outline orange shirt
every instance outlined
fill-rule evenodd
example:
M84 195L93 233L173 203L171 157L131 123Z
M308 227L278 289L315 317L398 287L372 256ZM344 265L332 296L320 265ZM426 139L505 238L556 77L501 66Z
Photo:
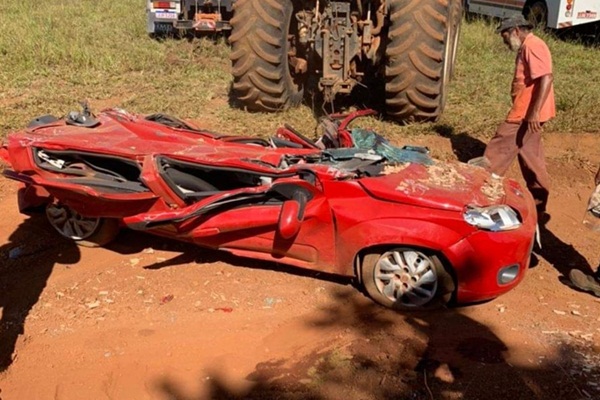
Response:
M507 122L522 122L526 116L529 108L532 104L532 99L535 87L534 82L537 79L545 75L552 74L552 59L549 49L543 40L530 33L526 37L517 53L515 71L512 87L511 94L513 105L506 119ZM550 91L546 100L543 104L540 111L540 122L546 122L555 116L555 102L553 85L551 86Z

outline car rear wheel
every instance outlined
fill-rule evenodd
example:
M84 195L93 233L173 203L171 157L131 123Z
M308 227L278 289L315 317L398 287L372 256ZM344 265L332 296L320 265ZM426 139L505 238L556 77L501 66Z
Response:
M95 218L85 217L65 205L52 203L46 207L46 216L52 227L56 230L64 237L74 241L78 244L85 247L99 247L107 244L115 238L119 231L118 221L116 219L104 218Z
M452 278L444 268L438 257L432 254L428 254L421 250L408 247L399 247L380 253L369 253L363 258L361 270L361 278L366 291L373 300L387 307L404 310L430 308L448 303L454 290L454 284Z

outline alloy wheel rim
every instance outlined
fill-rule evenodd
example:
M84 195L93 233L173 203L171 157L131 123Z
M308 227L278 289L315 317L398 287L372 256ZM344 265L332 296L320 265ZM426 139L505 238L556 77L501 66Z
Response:
M63 236L75 240L83 240L88 238L96 232L101 221L101 218L92 218L84 217L75 211L69 208L59 204L52 204L47 206L46 211L47 218L52 226Z
M374 271L374 277L377 288L386 298L398 304L409 307L417 307L425 305L434 299L437 290L438 282L438 278L433 261L428 257L422 253L414 250L395 250L384 253L378 260Z

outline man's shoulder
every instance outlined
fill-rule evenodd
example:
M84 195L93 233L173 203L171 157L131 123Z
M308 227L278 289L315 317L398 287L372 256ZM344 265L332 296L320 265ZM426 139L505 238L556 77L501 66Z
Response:
M552 72L552 56L549 48L545 42L540 38L530 33L529 35L523 43L522 49L522 53L520 53L520 60L525 64L530 76L534 79L536 79L544 75L551 74Z
M548 49L548 47L545 41L532 33L531 32L525 41L524 40L523 47L531 49L532 48L543 48Z

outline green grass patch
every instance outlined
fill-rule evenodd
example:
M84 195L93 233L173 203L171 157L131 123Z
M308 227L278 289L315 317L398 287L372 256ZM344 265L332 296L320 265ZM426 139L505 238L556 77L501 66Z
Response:
M225 40L152 40L145 32L146 18L144 1L70 0L19 0L6 3L0 10L4 33L0 38L0 136L21 128L31 119L42 114L63 115L78 108L77 101L87 99L94 110L116 106L138 113L166 112L183 118L211 121L211 128L226 132L267 136L286 121L309 135L313 134L317 123L314 110L305 105L279 114L249 113L230 107L228 95L231 84L229 50ZM489 22L477 20L463 24L454 82L451 83L446 110L439 123L408 126L401 126L374 118L366 123L388 137L405 136L415 133L464 133L481 138L490 137L510 106L509 92L515 55L507 50ZM600 99L600 50L576 43L566 42L544 35L553 53L555 66L555 85L558 113L557 118L547 126L547 131L574 132L600 132L600 118L593 118Z

